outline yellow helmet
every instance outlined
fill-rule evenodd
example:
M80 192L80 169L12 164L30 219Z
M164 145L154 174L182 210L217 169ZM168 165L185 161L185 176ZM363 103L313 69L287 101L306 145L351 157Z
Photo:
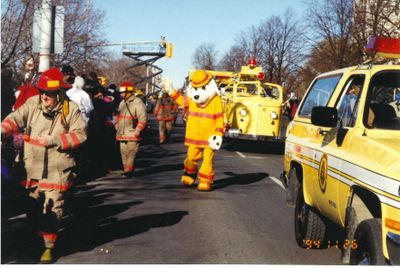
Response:
M192 80L191 82L192 86L196 88L201 87L205 85L211 80L212 76L212 75L204 70L200 69L194 72L192 76Z
M103 86L104 87L105 86L107 82L107 78L103 77L98 77L98 80L102 87Z
M135 95L138 95L136 96L140 95L144 95L143 91L141 89L137 89L135 93Z

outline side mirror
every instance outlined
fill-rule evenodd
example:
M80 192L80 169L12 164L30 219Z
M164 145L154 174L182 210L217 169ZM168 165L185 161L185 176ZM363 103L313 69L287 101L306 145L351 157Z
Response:
M318 126L325 127L333 127L337 126L338 120L337 110L336 108L321 106L317 106L312 108L311 117L311 123Z

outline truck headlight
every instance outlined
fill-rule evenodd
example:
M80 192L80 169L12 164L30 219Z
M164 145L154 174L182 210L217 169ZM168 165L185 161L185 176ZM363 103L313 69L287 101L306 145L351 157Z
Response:
M278 114L276 112L272 111L270 115L271 118L274 119L278 119Z
M241 115L239 116L245 117L247 115L247 111L244 109L240 109L239 114Z

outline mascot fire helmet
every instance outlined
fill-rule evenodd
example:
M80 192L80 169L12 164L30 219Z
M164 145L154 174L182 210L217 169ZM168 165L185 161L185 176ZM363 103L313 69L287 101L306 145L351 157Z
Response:
M191 80L192 87L197 88L205 86L211 80L212 76L212 75L204 70L200 69L195 71L192 76L192 82Z

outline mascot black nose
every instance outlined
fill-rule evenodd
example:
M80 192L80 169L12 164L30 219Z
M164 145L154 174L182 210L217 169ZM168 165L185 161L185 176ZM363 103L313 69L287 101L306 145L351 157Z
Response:
M198 100L200 96L199 95L195 95L194 98L196 100Z

